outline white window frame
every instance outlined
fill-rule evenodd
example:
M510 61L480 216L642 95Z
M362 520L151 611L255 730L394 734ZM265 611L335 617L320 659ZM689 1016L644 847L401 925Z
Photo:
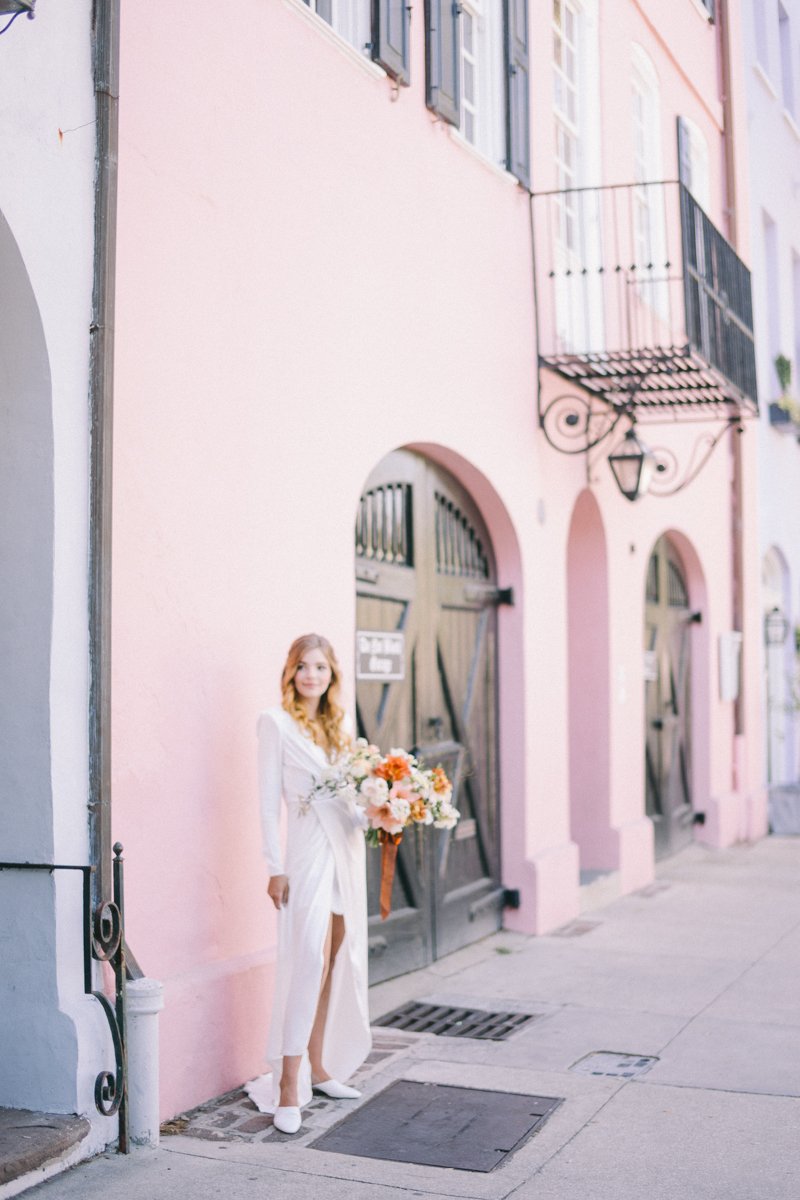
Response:
M689 117L680 117L689 137L689 158L690 180L686 181L686 185L694 198L707 215L711 215L710 178L710 155L707 141L700 127Z
M316 34L329 43L343 57L374 81L385 79L387 75L383 68L369 57L368 52L359 51L339 33L304 0L282 0L283 5L314 30Z
M553 73L553 100L555 147L556 187L560 191L581 186L581 65L581 49L580 40L581 8L572 0L551 0L551 37L554 43L551 58ZM565 196L559 203L557 236L567 254L581 255L575 239L575 197ZM558 93L566 91L572 91L574 102L574 112L572 116L557 101ZM574 55L573 80L569 78L563 67L565 46ZM567 42L564 15L567 10L573 17L574 25L572 42ZM571 145L572 161L568 164L562 151L565 141ZM561 63L556 61L555 40L558 36L561 44ZM561 16L561 25L557 25L555 13L556 2Z
M769 38L766 7L766 0L751 0L754 25L756 60L768 77L769 74Z
M784 110L794 119L796 115L795 104L795 92L793 34L791 17L783 3L778 0L778 22L779 46L781 65L781 94Z
M549 25L554 148L555 186L558 190L598 188L602 184L599 55L599 0L569 0L561 5L561 25L557 23L554 0L549 0L551 21ZM605 348L604 276L599 272L603 258L603 194L594 190L582 190L569 195L553 194L550 220L553 233L553 264L556 276L555 297L556 342L562 352L602 352ZM563 98L565 86L574 92L574 109L571 113L559 103L559 79ZM565 68L564 44L574 53L572 79ZM574 24L570 41L566 42L565 8L571 12ZM572 160L568 163L563 153L564 139L569 139ZM556 54L556 36L561 39L560 64Z
M462 0L462 16L459 22L459 76L461 121L458 132L461 138L473 149L493 165L502 169L506 169L506 149L505 126L506 121L504 20L502 0ZM466 57L473 67L473 101L466 100L464 62ZM473 44L471 53L464 48L464 13L472 19ZM470 135L468 115L472 117L472 138Z
M660 81L653 62L642 46L635 42L631 43L631 111L635 184L660 184L664 181L660 89ZM634 239L635 257L639 270L645 263L666 264L666 220L664 187L644 186L635 189L633 198L634 228L631 232ZM664 324L669 322L669 287L667 281L660 281L646 278L637 288L640 298ZM637 150L635 96L637 92L640 98L643 121L642 154Z
M371 58L371 0L330 0L331 14L330 22L319 12L317 5L323 0L309 0L307 6L360 54L367 58Z

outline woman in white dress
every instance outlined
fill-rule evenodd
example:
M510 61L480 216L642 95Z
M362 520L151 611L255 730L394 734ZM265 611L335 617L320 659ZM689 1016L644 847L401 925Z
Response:
M258 724L260 798L264 853L270 873L268 893L279 913L275 995L266 1056L272 1068L272 1105L275 1127L292 1134L301 1127L300 1108L310 1101L313 1088L335 1098L356 1098L360 1093L342 1083L362 1064L371 1047L367 1000L367 909L364 835L354 806L339 798L323 798L304 803L325 769L349 748L351 724L339 704L340 670L328 640L314 634L298 638L290 649L282 678L282 705L262 712ZM279 835L281 795L287 808L287 842L284 862Z

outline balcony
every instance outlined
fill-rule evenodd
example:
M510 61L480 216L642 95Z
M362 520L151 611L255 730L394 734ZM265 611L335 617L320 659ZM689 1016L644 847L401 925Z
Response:
M677 182L655 182L534 194L532 199L539 363L585 391L593 411L604 410L610 415L628 412L638 420L715 419L758 414L750 272L685 187Z

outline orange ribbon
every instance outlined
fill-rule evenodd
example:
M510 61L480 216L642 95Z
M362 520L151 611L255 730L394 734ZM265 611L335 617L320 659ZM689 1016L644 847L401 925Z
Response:
M391 910L391 896L396 864L396 859L399 845L402 838L402 832L393 835L383 830L378 830L378 837L381 848L381 873L380 908L382 921L387 918Z

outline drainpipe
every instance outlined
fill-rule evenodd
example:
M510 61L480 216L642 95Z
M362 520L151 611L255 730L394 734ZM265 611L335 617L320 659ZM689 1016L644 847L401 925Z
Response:
M94 0L92 22L93 60L96 118L95 212L92 318L90 329L90 397L91 429L89 631L90 679L89 712L89 812L91 861L94 866L94 905L111 898L110 720L111 704L111 550L112 448L118 125L119 32L120 0Z
M729 23L728 0L717 0L720 44L722 101L723 111L723 142L724 148L727 238L733 248L737 249L737 216L734 133L732 103L730 27Z
M718 0L717 8L719 24L726 204L727 236L733 248L737 248L737 228L738 220L736 190L735 150L733 112L730 25L728 0ZM732 587L732 623L734 631L742 632L744 620L743 489L743 469L741 440L744 431L740 422L731 429L731 459ZM740 651L739 690L734 705L734 753L732 786L735 792L743 792L746 787L744 764L744 646Z

